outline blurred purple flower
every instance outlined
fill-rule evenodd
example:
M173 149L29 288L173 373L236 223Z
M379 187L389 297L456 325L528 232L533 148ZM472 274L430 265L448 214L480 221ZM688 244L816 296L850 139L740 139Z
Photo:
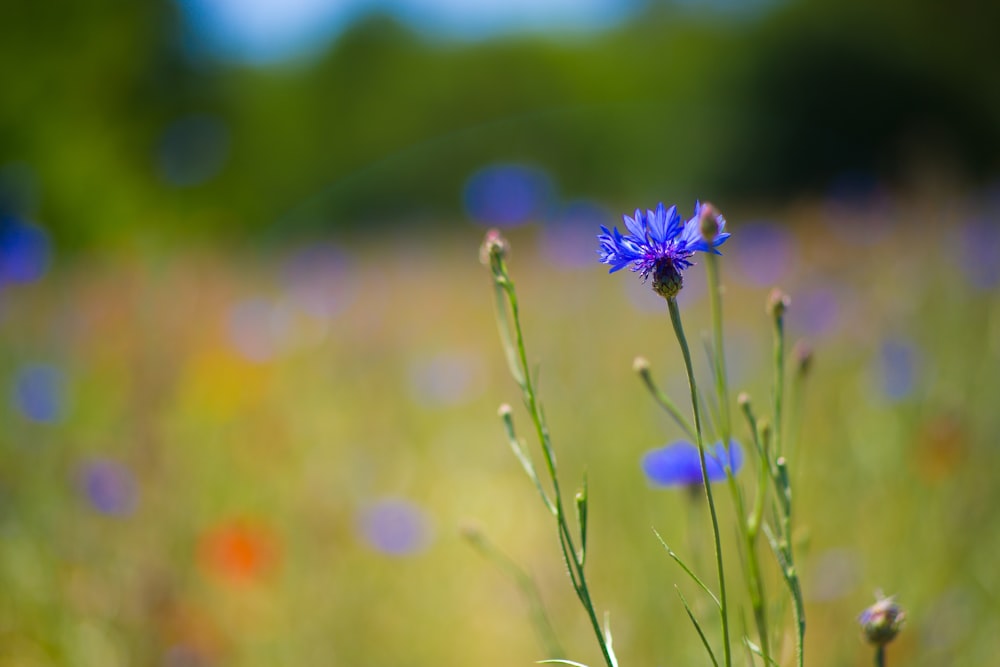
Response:
M113 516L128 516L134 511L137 498L137 485L130 470L118 462L108 459L93 459L83 464L80 468L78 478L80 491L98 513Z
M312 318L325 321L338 315L348 308L355 299L358 285L351 258L343 251L332 245L318 244L306 247L293 254L287 259L283 268L284 283L292 303Z
M811 288L807 288L793 294L791 307L788 312L788 320L790 329L799 335L815 338L835 332L842 320L842 312L840 290L836 288L825 285Z
M410 385L412 394L417 403L428 406L439 406L456 405L473 399L485 389L484 365L480 357L470 352L448 352L426 359L415 360L410 366Z
M50 261L50 244L48 234L41 228L13 217L0 217L0 289L6 284L29 283L40 279L47 271Z
M907 397L914 389L918 372L919 350L911 342L899 339L891 339L883 342L879 355L879 367L881 378L881 388L885 396L892 400L900 400Z
M777 284L794 268L797 256L796 239L785 225L767 221L747 222L739 227L740 242L731 255L731 261L735 263L737 270L742 274L754 285L767 287Z
M553 196L553 188L549 176L541 169L517 164L495 164L479 170L468 179L464 189L464 203L468 215L477 222L486 226L511 227L542 218L549 207Z
M702 484L702 478L699 451L695 445L686 441L680 441L646 452L642 457L641 466L649 482L656 486L688 486ZM726 476L723 462L727 463L735 475L743 464L743 454L740 445L732 440L727 453L721 442L706 448L706 468L709 481L714 482L725 480Z
M430 539L430 531L429 520L419 507L407 500L396 498L386 498L375 502L362 511L360 517L360 529L367 542L378 551L391 556L404 556L416 554L426 548Z
M557 265L570 268L591 266L593 259L593 228L599 225L608 218L608 212L597 204L586 201L576 201L570 203L561 209L558 214L543 225L539 242L542 251L548 260Z
M51 423L59 421L63 416L65 408L65 378L63 372L55 366L44 364L29 364L21 367L17 372L14 382L13 401L15 406L24 417L31 421L43 423Z
M984 220L979 220L964 226L961 231L960 240L960 268L970 285L975 289L984 290L995 288L1000 281L1000 224Z

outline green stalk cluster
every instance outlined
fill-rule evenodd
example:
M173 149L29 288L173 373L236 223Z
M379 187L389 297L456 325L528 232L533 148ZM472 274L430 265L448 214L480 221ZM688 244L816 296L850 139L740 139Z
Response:
M521 390L523 402L531 420L539 443L549 483L544 485L536 470L531 455L516 435L511 408L504 404L499 411L512 450L538 491L543 502L555 520L561 552L575 592L588 617L607 667L617 667L617 660L613 651L610 631L601 628L585 575L588 503L587 486L585 478L581 490L575 496L576 532L571 528L557 470L557 464L548 429L527 358L520 319L519 305L515 288L506 265L507 244L497 232L489 232L483 246L480 259L489 267L493 279L499 331L511 374ZM561 659L549 661L573 664Z

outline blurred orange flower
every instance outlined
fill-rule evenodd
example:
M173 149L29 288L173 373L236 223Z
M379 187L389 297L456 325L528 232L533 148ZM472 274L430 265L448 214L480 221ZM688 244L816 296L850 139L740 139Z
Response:
M236 582L248 582L260 580L276 569L279 558L279 545L273 533L263 525L249 520L234 520L216 525L205 532L200 541L199 548L199 560L205 571L216 577Z

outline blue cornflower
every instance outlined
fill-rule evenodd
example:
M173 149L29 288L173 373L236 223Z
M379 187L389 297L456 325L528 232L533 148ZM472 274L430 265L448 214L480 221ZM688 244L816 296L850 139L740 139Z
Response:
M598 235L600 261L611 266L611 274L631 264L631 270L639 273L644 281L652 274L654 290L666 299L675 298L683 284L681 272L692 265L690 259L696 251L721 254L715 249L724 243L731 234L724 232L725 220L711 204L696 203L694 216L685 223L677 212L676 205L666 209L661 201L655 211L647 210L644 215L638 208L632 217L623 214L623 221L630 234L622 235L616 227L610 231L602 225L602 234Z
M696 446L686 441L679 441L660 448L653 449L644 454L641 462L642 468L648 480L656 486L692 486L702 484L702 478L699 452ZM739 444L732 440L727 452L721 442L706 448L706 470L710 483L727 479L723 463L728 465L734 475L738 472L743 462L743 453Z

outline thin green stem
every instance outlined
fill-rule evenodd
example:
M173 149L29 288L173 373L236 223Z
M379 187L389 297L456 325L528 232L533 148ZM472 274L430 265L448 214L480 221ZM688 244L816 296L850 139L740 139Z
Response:
M760 515L763 510L766 471L758 480L753 515L746 519L743 501L731 472L727 469L730 489L740 522L740 531L743 536L746 551L747 585L762 655L766 665L770 659L769 635L764 585L756 545ZM732 437L732 425L726 367L726 359L723 332L722 298L723 290L720 278L718 257L709 253L706 258L706 272L711 306L715 388L719 407L719 418L720 434L725 447L729 447ZM768 465L762 454L760 458L762 467Z
M783 455L783 429L782 416L784 392L785 362L785 345L784 314L788 304L787 297L775 289L770 298L770 305L774 326L774 375L773 406L774 414L773 437L774 443L778 504L780 508L782 549L784 558L785 579L794 602L793 611L796 628L796 664L800 667L804 666L804 645L805 623L804 603L797 571L794 564L792 525L792 497L787 465Z
M785 338L783 313L776 313L774 317L774 328L775 332L774 343L774 365L775 369L773 397L774 403L774 437L775 457L783 457L782 418L784 391L785 363Z
M874 661L875 667L885 667L886 663L886 659L885 657L886 653L884 645L881 645L876 648L875 659Z
M674 420L693 441L696 437L694 429L690 422L685 418L676 405L656 384L651 375L648 365L644 365L637 368L640 376L653 398ZM643 364L648 363L643 360Z
M668 297L667 302L672 324L684 361L689 383L693 413L695 422L696 436L703 484L708 502L713 529L719 584L720 613L723 637L724 664L728 667L732 666L727 600L720 534L715 504L707 472L705 446L703 441L701 415L699 404L697 387L692 365L690 352L684 332L679 309L675 299Z
M716 392L719 401L720 431L724 443L728 443L732 433L723 333L722 308L722 288L719 273L718 257L708 253L706 260L707 276L711 307L714 354L715 359L714 364Z

